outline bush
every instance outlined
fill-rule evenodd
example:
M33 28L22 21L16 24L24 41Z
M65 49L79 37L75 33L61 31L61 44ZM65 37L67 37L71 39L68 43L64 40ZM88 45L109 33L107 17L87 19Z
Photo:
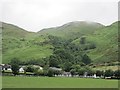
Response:
M18 58L13 58L10 63L11 63L12 71L12 72L14 75L18 75L19 73L19 66L20 62Z
M100 77L104 75L104 72L99 70L97 70L96 73L96 75Z
M50 77L53 77L54 75L54 70L50 69L48 70L48 74L46 74Z
M19 73L19 65L17 64L13 64L11 65L12 67L12 72L14 75L18 75Z
M105 75L103 76L107 77L111 77L115 74L114 73L113 71L109 69L110 70L107 70L105 71Z
M56 70L54 71L54 75L58 75L62 74L62 71Z
M120 70L116 70L114 73L114 75L116 78L120 78Z
M32 66L28 66L26 70L26 72L34 72L34 68Z
M81 37L80 42L81 44L85 44L86 40L86 37L82 36L84 37Z
M70 72L73 77L76 73L76 70L75 69L71 69Z
M95 74L95 71L90 69L87 69L88 76L91 76Z
M43 70L39 69L36 69L34 72L34 74L38 76L43 75Z
M84 68L82 68L78 70L78 72L79 76L83 76L86 71L86 69Z
M87 54L84 54L82 57L82 62L87 65L88 64L92 63L91 62L91 60Z

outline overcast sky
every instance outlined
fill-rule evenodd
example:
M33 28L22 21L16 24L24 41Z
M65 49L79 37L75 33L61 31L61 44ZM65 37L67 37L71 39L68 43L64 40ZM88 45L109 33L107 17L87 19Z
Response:
M9 23L14 24L29 31L33 31L35 32L40 30L44 28L54 27L59 26L72 21L92 21L101 23L105 25L109 25L114 22L118 20L118 0L0 0L0 11L1 9L0 16L0 21L3 21Z

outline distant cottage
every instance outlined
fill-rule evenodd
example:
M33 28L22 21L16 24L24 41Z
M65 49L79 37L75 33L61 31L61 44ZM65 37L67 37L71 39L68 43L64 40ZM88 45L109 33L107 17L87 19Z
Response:
M4 64L0 64L0 65L2 69L3 70L12 71L11 66L12 65Z
M22 67L20 67L19 71L20 73L24 73L25 72L24 67L23 65Z
M62 71L62 69L61 68L51 67L49 68L56 71Z

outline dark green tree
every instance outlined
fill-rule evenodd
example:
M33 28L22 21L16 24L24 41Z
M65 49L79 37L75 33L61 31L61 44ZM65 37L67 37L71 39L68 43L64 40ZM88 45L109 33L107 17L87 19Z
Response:
M87 54L84 54L82 57L82 62L87 65L91 63L91 60Z
M34 70L33 66L29 65L26 69L26 72L34 72Z
M91 76L95 74L95 71L89 68L90 69L87 69L88 76Z
M85 44L86 40L86 37L81 37L80 42L81 44Z
M19 66L20 62L18 58L13 58L10 63L11 63L11 66L12 72L14 75L15 76L19 74Z
M73 77L76 73L76 70L75 69L71 69L70 72Z
M43 68L43 75L46 76L48 75L49 66L47 65L46 64Z
M48 70L48 74L46 74L50 77L53 77L54 75L54 70L50 69Z
M82 68L78 70L78 72L79 76L83 76L86 71L86 69L84 68Z
M12 72L14 75L15 76L19 74L19 65L17 64L13 64L11 65L12 67Z
M49 62L50 67L58 67L59 63L60 65L59 61L59 57L55 56L57 55L52 55L51 57L50 55Z
M80 65L72 65L72 67L71 68L76 70L77 73L80 68Z
M100 77L104 75L104 72L99 70L96 70L96 75Z
M65 64L64 62L63 69L64 71L69 72L70 72L72 64L71 62L66 62Z
M120 70L116 70L114 73L115 77L119 79L120 79Z
M109 69L110 70L107 70L105 71L105 75L103 76L107 77L111 77L115 74L114 73L113 71Z

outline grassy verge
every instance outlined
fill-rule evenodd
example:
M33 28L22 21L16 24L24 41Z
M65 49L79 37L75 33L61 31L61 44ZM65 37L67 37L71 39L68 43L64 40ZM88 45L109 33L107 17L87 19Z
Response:
M117 80L113 80L99 79L82 78L69 78L53 77L17 77L3 76L2 80L3 88L117 88L118 86L118 82Z

